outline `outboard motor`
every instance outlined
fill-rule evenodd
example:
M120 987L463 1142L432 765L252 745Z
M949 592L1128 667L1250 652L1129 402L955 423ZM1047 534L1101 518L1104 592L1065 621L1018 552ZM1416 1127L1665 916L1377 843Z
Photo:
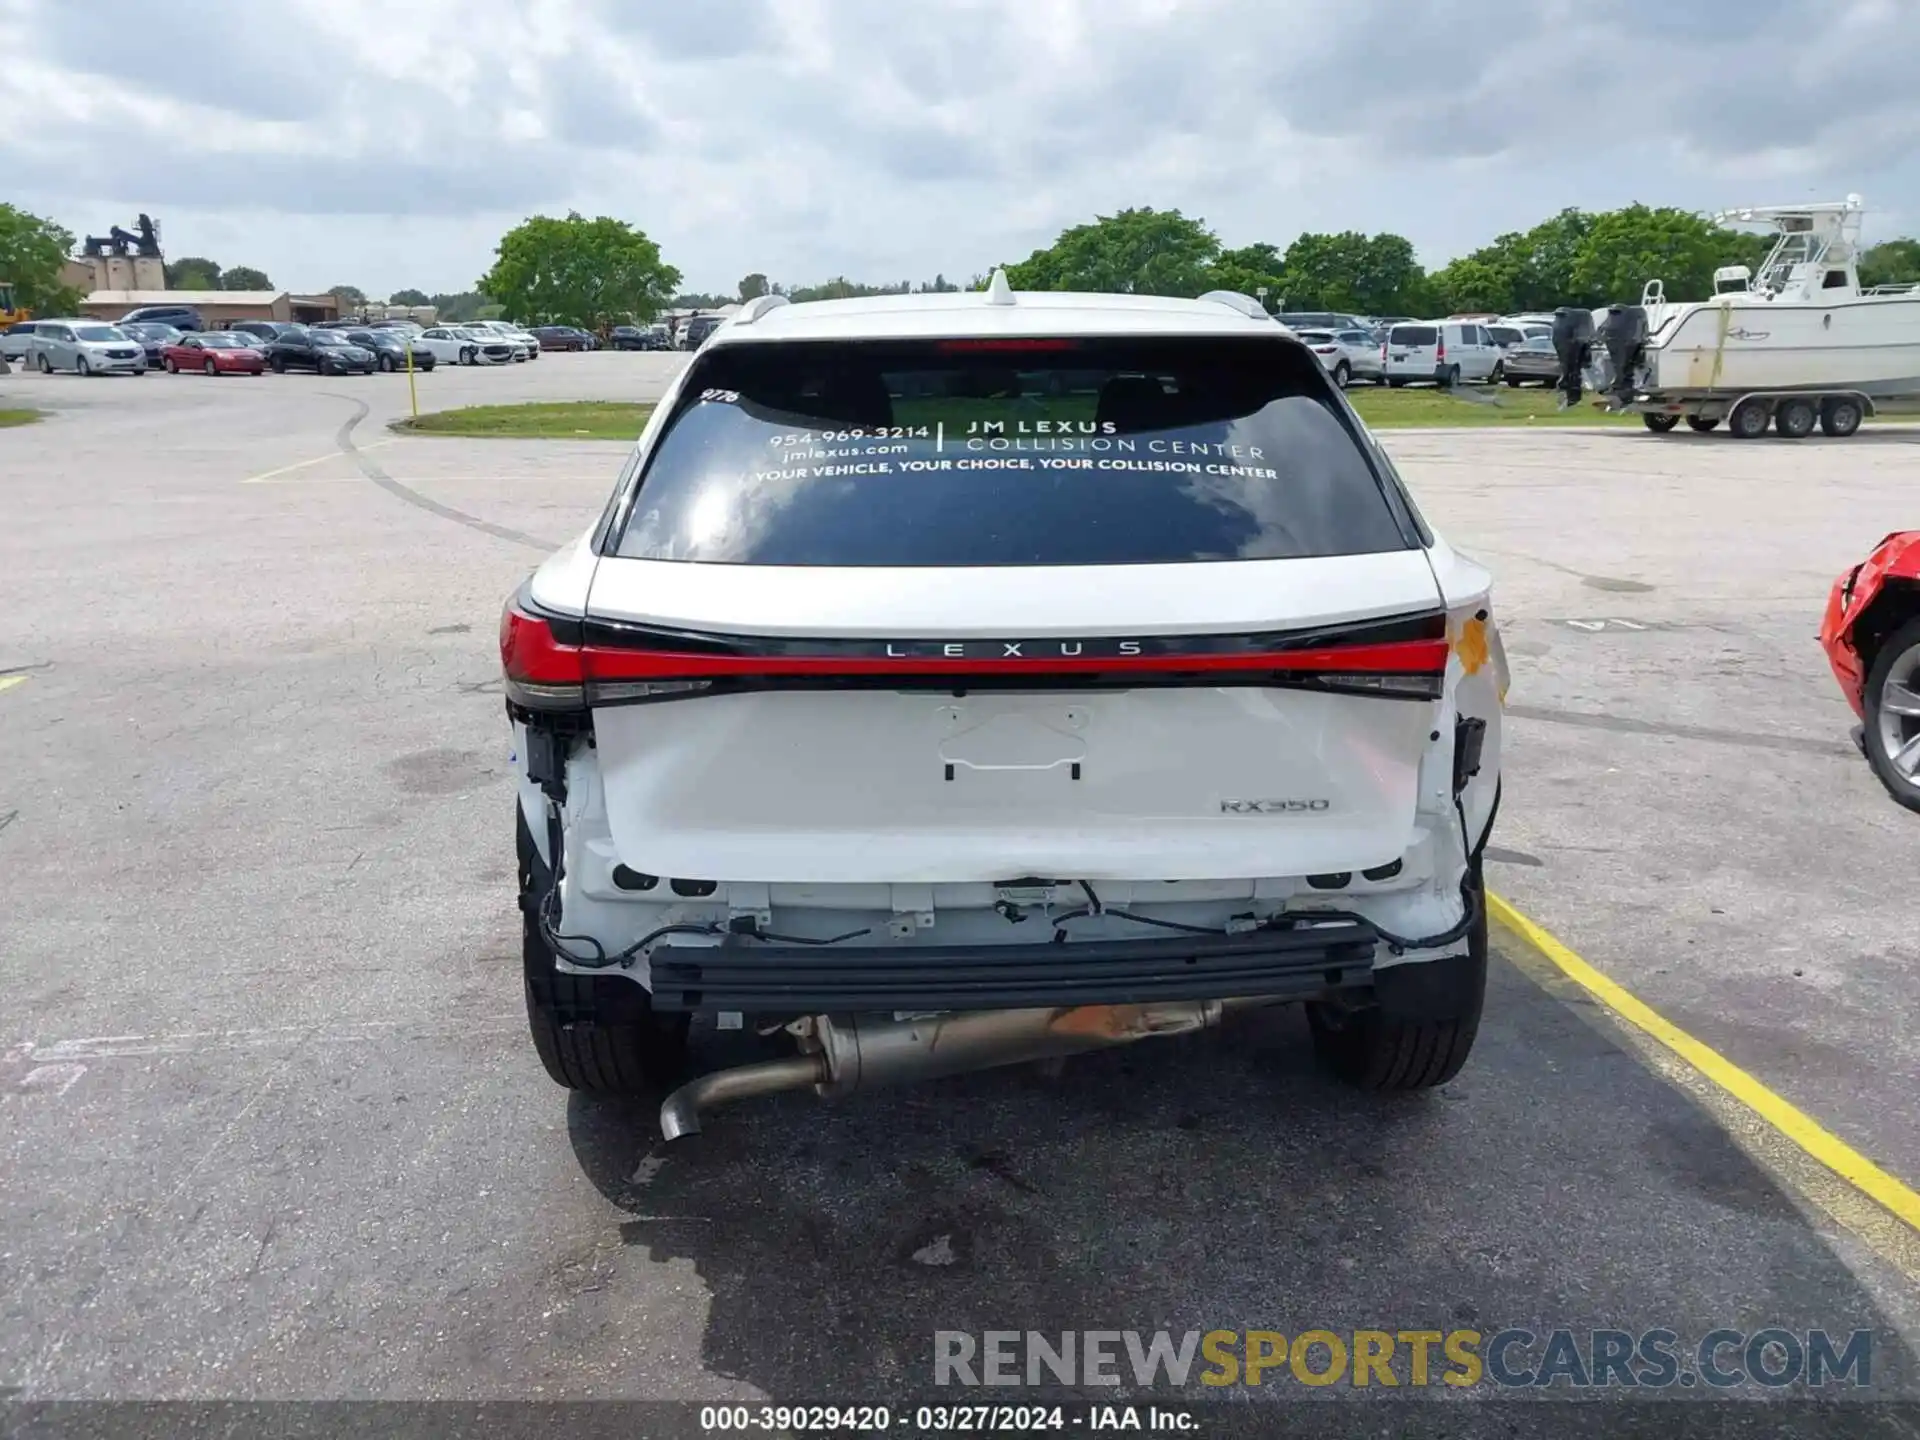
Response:
M1645 307L1635 305L1616 305L1609 308L1601 329L1601 340L1611 365L1613 397L1623 404L1631 400L1637 371L1649 329Z
M1586 367L1595 331L1591 313L1583 308L1560 308L1555 313L1552 335L1552 342L1560 367L1560 386L1563 397L1561 408L1577 404L1582 396L1582 376Z

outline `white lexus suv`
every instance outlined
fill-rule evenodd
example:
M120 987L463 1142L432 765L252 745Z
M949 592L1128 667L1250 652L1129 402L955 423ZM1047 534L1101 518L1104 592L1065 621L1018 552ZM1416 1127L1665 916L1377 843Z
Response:
M1303 1002L1322 1063L1356 1086L1402 1091L1445 1083L1467 1058L1481 1013L1487 957L1480 859L1496 810L1506 663L1490 611L1489 576L1426 527L1390 462L1306 348L1250 298L1014 293L999 275L987 291L796 304L763 296L718 329L658 406L595 526L537 570L504 610L501 643L515 758L526 997L536 1050L555 1081L578 1090L666 1090L660 1121L668 1138L696 1131L708 1106L789 1089L822 1093L1038 1059L1206 1027L1245 1007ZM765 1036L770 1058L686 1079L687 1034L692 1020Z

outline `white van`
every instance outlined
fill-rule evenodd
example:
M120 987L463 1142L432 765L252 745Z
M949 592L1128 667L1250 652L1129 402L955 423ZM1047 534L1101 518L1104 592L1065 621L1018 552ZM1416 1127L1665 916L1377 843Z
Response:
M1465 321L1433 321L1396 324L1390 328L1381 349L1381 368L1388 384L1396 388L1410 383L1427 382L1447 387L1462 382L1475 383L1498 379L1502 351L1481 323Z

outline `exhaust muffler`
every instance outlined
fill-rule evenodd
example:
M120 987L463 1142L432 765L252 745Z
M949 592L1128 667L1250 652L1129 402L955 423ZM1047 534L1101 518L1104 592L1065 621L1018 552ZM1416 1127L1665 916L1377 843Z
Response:
M812 1087L823 1096L841 1096L860 1089L910 1080L930 1079L1118 1046L1154 1037L1188 1033L1217 1025L1225 1011L1241 1002L1205 1001L950 1013L906 1020L818 1015L800 1022L801 1056L721 1070L694 1080L672 1092L661 1106L660 1125L667 1141L700 1132L702 1111L731 1101Z

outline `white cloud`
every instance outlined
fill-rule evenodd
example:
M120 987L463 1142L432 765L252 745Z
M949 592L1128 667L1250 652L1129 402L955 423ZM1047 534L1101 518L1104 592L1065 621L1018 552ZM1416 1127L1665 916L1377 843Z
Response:
M615 214L647 229L695 288L726 288L751 269L783 279L966 277L1046 242L1062 227L1126 205L1174 206L1205 217L1230 243L1287 242L1302 229L1394 229L1434 262L1571 204L1600 209L1637 199L1697 208L1865 193L1878 208L1869 235L1920 229L1920 102L1907 73L1920 45L1920 10L1897 0L1619 0L1607 6L1548 0L1513 7L1458 0L697 0L146 0L138 12L59 0L0 0L0 111L7 133L7 197L93 234L142 210L161 218L168 251L255 265L293 287L464 289L486 268L499 233L533 210Z

